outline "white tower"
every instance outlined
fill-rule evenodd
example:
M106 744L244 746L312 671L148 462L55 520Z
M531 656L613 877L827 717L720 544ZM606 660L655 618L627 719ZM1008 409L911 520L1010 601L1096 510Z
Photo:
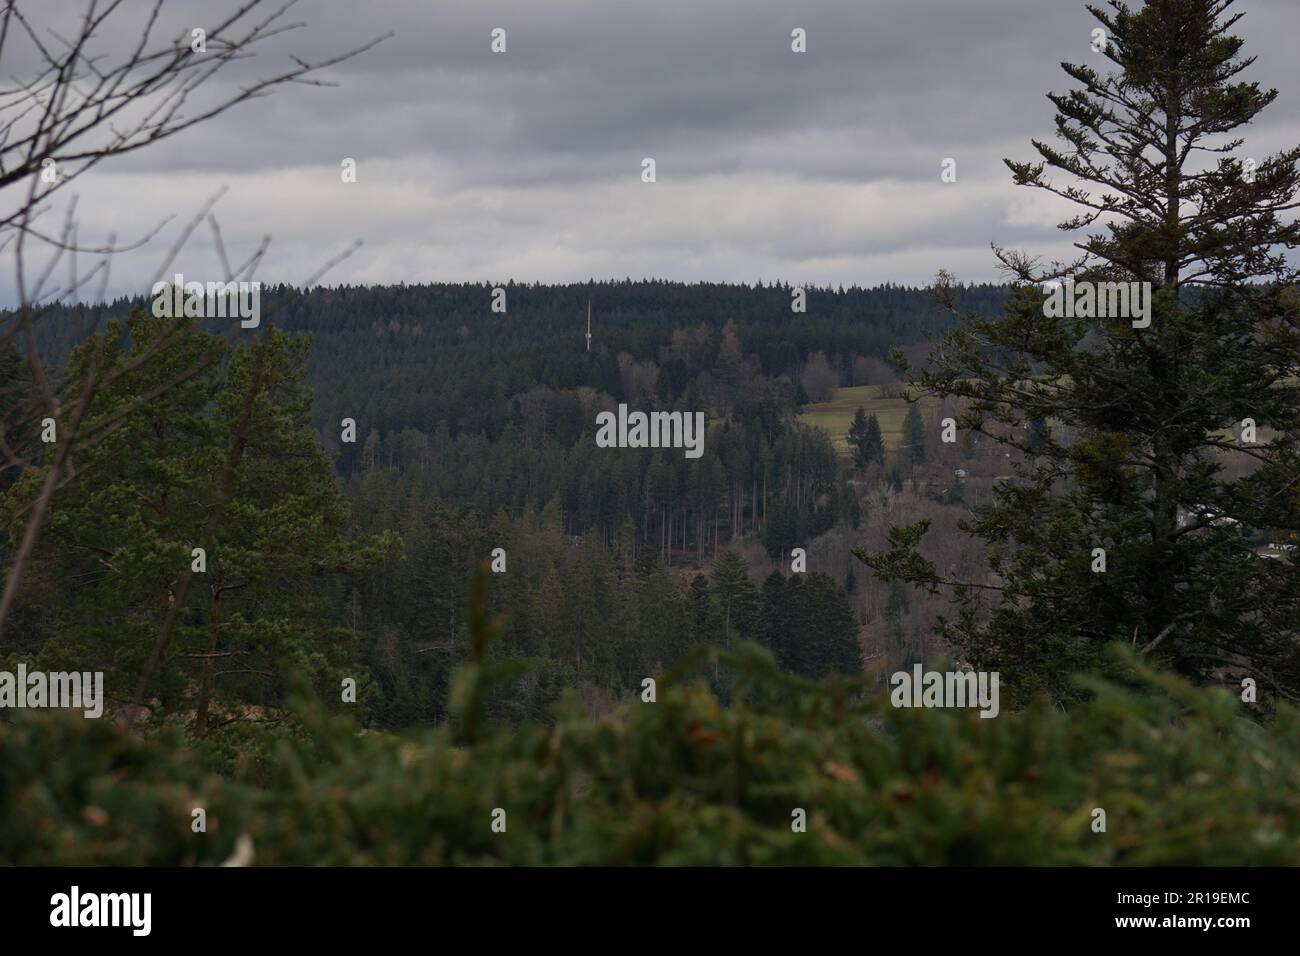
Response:
M589 299L588 305L587 320L586 343L586 347L588 352L590 351L591 339L592 339L591 330L591 304Z

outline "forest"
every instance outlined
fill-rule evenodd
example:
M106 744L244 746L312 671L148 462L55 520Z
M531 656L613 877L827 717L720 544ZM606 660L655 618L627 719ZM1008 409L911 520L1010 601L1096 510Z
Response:
M1036 160L1004 160L1014 185L1072 204L1070 262L994 246L1005 282L963 283L941 265L925 287L593 279L586 282L287 283L260 286L253 326L226 315L158 314L145 296L28 296L0 316L0 675L77 673L97 694L94 719L0 680L0 865L549 865L1293 865L1300 861L1300 551L1300 146L1246 158L1237 137L1279 94L1237 77L1250 68L1225 0L1155 0L1090 10L1107 38L1102 69L1064 63L1071 91L1051 94L1057 141L1032 140ZM627 410L663 426L664 441L625 441ZM43 131L46 152L79 161L65 120ZM36 193L11 227L20 279ZM0 177L42 175L38 149ZM1065 284L1088 291L1085 307L1055 308ZM1133 289L1133 312L1102 307L1118 288ZM144 123L144 144L184 130ZM53 261L79 247L70 224ZM297 58L291 81L316 69ZM941 691L970 687L958 705Z
M223 353L207 372L89 453L83 499L58 502L25 599L14 611L24 645L51 661L94 660L120 688L159 678L164 711L194 713L197 734L250 720L248 707L275 707L289 661L308 665L324 687L351 666L363 675L361 701L376 726L399 727L447 720L451 673L466 655L464 598L473 568L501 548L504 568L491 600L507 623L496 653L530 666L492 715L543 720L565 690L580 692L599 710L635 691L646 674L677 659L693 643L761 642L794 674L858 673L864 655L908 663L921 633L902 587L877 587L849 565L844 539L905 496L919 512L944 505L926 498L926 454L943 455L915 408L909 442L867 463L837 452L828 432L800 421L800 409L845 385L896 394L900 385L885 359L891 345L923 346L946 322L931 293L922 289L808 290L809 313L792 313L790 289L615 282L583 288L506 288L506 315L491 314L489 286L276 291L263 306L271 329L254 342L228 348L215 330L193 338L146 377L123 377L123 397L214 349ZM703 411L709 426L700 459L660 449L601 450L594 441L598 410L618 404ZM45 329L103 324L117 363L128 362L167 332L137 300L51 313ZM217 583L176 612L170 575L148 579L204 533L186 522L233 498L207 549ZM228 415L248 400L257 408L242 430L260 436L235 471L222 475L219 450L237 440ZM144 675L151 637L171 614L179 633L156 666L173 672ZM75 370L92 348L50 338L41 347ZM999 307L1006 288L963 289L973 307ZM592 352L582 349L585 296L598 303ZM138 556L112 555L121 536L142 534ZM791 552L801 545L813 561L808 573L791 574ZM109 392L98 398L107 412L123 398ZM123 653L123 635L139 633L135 651ZM249 376L257 363L266 363L255 393Z

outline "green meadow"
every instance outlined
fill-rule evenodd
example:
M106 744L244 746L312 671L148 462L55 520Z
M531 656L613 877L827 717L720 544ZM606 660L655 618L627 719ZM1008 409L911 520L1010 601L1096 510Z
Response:
M848 455L847 433L857 408L862 406L868 415L875 414L879 421L886 447L891 450L897 447L901 437L903 421L907 413L907 402L902 398L880 398L880 386L869 385L837 389L835 398L827 402L810 404L804 407L800 420L809 425L822 428L830 434L838 450ZM921 400L923 413L938 405L937 399L927 397Z
M907 402L901 398L880 398L880 386L870 385L836 389L836 396L831 401L806 405L798 418L806 424L824 429L830 434L838 451L848 456L847 433L857 408L862 406L868 415L877 414L887 450L896 450L901 437L902 425L907 412ZM1257 428L1256 442L1266 444L1275 437L1276 431L1264 425ZM921 399L922 411L929 417L940 400L927 395ZM1236 439L1236 429L1223 429L1218 434L1226 440Z

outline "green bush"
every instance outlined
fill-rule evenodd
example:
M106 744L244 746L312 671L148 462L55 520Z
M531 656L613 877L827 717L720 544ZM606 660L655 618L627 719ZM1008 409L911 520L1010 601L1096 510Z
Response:
M724 708L691 673L715 666L704 650L658 682L658 702L629 701L603 719L587 719L568 703L552 725L484 726L472 719L495 681L490 664L474 664L457 676L458 725L399 735L369 732L317 708L299 706L300 728L269 741L266 759L220 775L229 761L200 751L176 728L142 734L70 714L22 712L0 730L0 864L212 865L229 857L242 833L252 838L254 865L480 864L815 864L925 865L1148 864L1274 865L1300 863L1300 725L1289 707L1263 727L1248 718L1241 703L1223 690L1199 690L1129 661L1137 687L1092 682L1092 699L1067 713L1043 704L989 720L972 711L892 709L887 700L841 679L815 685L780 673L764 650L750 644L720 658L734 673L735 704ZM191 809L206 809L207 833L191 833ZM807 810L807 833L791 832L793 808ZM1092 832L1093 808L1107 811L1107 832ZM492 811L506 810L507 832L491 831Z

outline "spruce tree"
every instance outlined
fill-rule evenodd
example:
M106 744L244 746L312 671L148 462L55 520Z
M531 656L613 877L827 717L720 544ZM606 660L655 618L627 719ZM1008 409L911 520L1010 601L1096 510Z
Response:
M883 463L884 457L883 439L878 419L874 413L868 417L864 408L859 406L849 427L847 439L851 449L855 469L864 470L873 463Z
M783 631L776 645L778 662L787 670L805 677L819 678L834 672L854 677L861 672L861 655L857 637L857 626L847 594L832 578L821 572L793 574L780 588L774 587L770 595L780 607L772 617L781 622Z
M786 580L780 570L773 570L765 580L761 589L762 599L762 614L760 624L760 640L773 654L779 664L786 653L787 636L790 629L785 600Z
M867 450L867 459L869 463L875 463L883 465L885 458L885 450L882 432L877 414L873 413L868 417L866 428L865 443Z
M920 408L919 402L912 402L909 406L903 424L903 431L901 443L902 460L909 471L926 462L926 441L925 424Z
M958 582L919 553L927 523L892 529L888 551L858 554L882 576L954 592L961 610L942 627L977 667L1000 670L1021 693L1042 687L1061 700L1078 694L1065 676L1082 667L1104 668L1103 644L1119 640L1201 682L1256 680L1260 694L1300 697L1300 573L1291 559L1258 554L1250 532L1283 533L1299 528L1300 332L1295 270L1285 256L1300 240L1295 216L1300 147L1254 159L1237 133L1278 96L1241 78L1253 60L1241 57L1231 0L1152 0L1136 11L1119 2L1090 10L1107 33L1108 72L1066 63L1074 89L1049 96L1056 109L1057 145L1035 140L1037 162L1006 161L1016 183L1056 194L1083 208L1061 228L1080 232L1075 260L1043 267L1026 254L998 251L1019 282L1011 303L1002 317L963 316L912 383L933 394L965 400L961 424L1012 449L1016 472L966 528L990 543L990 577ZM1151 283L1151 309L1147 316L1084 307L1068 318L1044 294L1045 283L1078 289L1099 283ZM950 279L941 272L938 291L956 312Z
M722 551L714 563L712 574L715 593L722 612L724 632L728 635L734 633L751 640L758 638L756 631L759 612L759 592L750 580L744 560L733 551Z
M158 320L138 312L77 346L68 362L74 380L97 353L109 384L98 391L86 415L86 434L215 349L221 359L157 397L100 441L85 440L78 449L78 477L54 501L31 583L55 604L38 664L47 669L103 670L111 706L146 705L185 715L198 737L219 724L248 718L251 708L283 706L291 672L309 679L336 701L342 677L367 683L358 664L355 634L333 623L340 595L326 583L376 562L397 546L396 534L347 539L348 508L326 457L308 426L311 393L303 386L308 339L288 337L274 329L238 349L205 332L180 338L142 365L134 361L183 320ZM21 532L21 513L40 487L41 469L31 469L0 501L14 534Z
M707 577L701 574L693 578L690 587L690 599L695 641L717 644L724 644L722 615Z
M864 470L870 462L870 451L867 441L867 418L864 407L858 406L847 433L847 441L851 450L854 467L860 470Z

